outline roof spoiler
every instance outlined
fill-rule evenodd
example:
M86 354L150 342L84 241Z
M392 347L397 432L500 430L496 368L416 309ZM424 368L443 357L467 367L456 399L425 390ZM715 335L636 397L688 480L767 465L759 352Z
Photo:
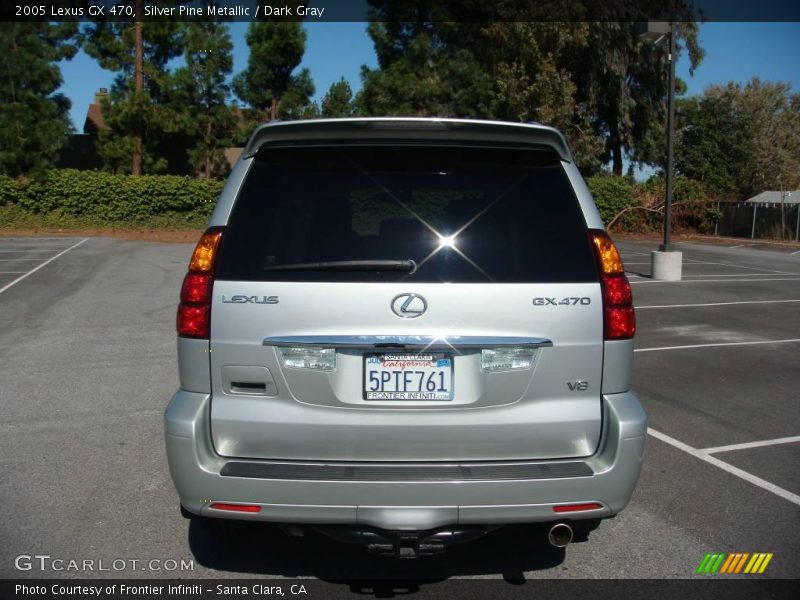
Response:
M324 119L289 121L275 121L258 127L249 140L243 154L247 158L254 156L263 145L345 141L385 140L393 142L400 141L486 142L524 146L545 146L555 151L561 160L571 162L572 157L564 136L555 128L538 124L483 120L436 118L349 118L345 119Z

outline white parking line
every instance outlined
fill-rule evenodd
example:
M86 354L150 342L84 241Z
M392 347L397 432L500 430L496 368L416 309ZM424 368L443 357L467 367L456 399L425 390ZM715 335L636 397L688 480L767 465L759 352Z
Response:
M0 243L16 242L23 243L27 243L31 241L42 242L60 243L65 242L70 243L68 242L81 238L68 236L64 237L6 237L0 236Z
M707 282L723 283L744 282L777 281L796 281L800 280L800 277L793 277L791 278L773 278L751 279L729 279L725 280L717 279L684 279L677 281L669 281L648 279L640 281L634 281L630 284L642 284L665 283L679 284Z
M792 443L800 442L800 436L793 436L791 437L778 438L774 439L750 442L702 449L702 452L709 454L755 448Z
M683 276L684 278L713 277L755 277L774 276L773 273L741 273L737 274L684 274Z
M794 339L772 340L747 341L739 342L728 342L701 344L675 346L647 348L637 348L633 352L647 352L702 348L733 346L758 345L790 343L796 343L800 342L800 338L794 338Z
M706 261L701 264L708 264L731 267L750 270L757 270L769 271L770 273L790 275L800 275L800 273L788 272L761 267L751 267L732 263L714 262Z
M0 294L4 292L11 287L37 271L69 251L86 242L90 238L85 238L80 241L60 252L46 261L7 284L0 289ZM26 259L17 259L21 261Z
M0 274L18 274L25 273L25 271L0 271Z
M648 309L679 308L698 307L722 306L737 305L760 304L794 303L800 302L800 300L792 299L787 300L772 300L750 301L739 301L729 302L707 303L685 304L659 305L654 305L636 306L635 310Z
M728 247L728 249L732 249L739 248L746 246L746 244L739 244L741 245L737 245Z
M44 260L44 256L39 258L22 258L4 259L0 259L0 262L4 262L23 261L39 261Z
M4 250L0 249L0 254L13 253L49 253L53 250L34 250L30 249L26 250Z
M750 483L789 501L800 507L800 496L729 464L712 456L706 451L695 448L678 440L651 428L647 429L648 434L703 461L713 465Z
M686 264L718 264L720 263L716 263L707 261L702 261L691 259L684 258L683 261Z

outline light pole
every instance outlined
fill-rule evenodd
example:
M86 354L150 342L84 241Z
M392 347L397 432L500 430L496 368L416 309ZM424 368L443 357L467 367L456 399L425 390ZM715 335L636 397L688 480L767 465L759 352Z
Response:
M673 153L675 118L675 101L674 97L675 85L676 41L676 31L675 24L671 22L669 34L669 78L668 101L667 130L667 154L666 177L666 187L664 217L664 232L663 243L659 249L663 252L671 251L671 225L673 194L673 182L674 172Z
M671 243L671 230L674 174L673 159L675 108L675 75L677 31L675 22L649 21L636 24L636 32L641 39L652 41L655 44L659 44L666 39L668 46L669 74L668 91L667 130L667 146L666 183L663 228L663 243L659 246L659 250L651 253L651 275L653 279L666 280L680 280L682 276L682 253L674 250Z

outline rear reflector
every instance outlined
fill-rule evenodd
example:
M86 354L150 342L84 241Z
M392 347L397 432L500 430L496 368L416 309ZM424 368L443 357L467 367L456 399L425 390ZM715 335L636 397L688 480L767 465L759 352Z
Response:
M594 510L603 508L602 504L596 503L582 503L580 504L571 504L554 506L553 511L557 513L573 512L590 510Z
M210 508L217 510L221 510L235 512L258 513L262 508L258 505L235 504L223 503L211 503Z
M195 249L189 265L189 273L185 276L181 290L179 307L177 313L177 331L180 336L202 339L208 339L210 335L211 294L213 285L213 271L218 248L225 228L214 227L207 230L202 236Z
M590 230L590 235L600 273L600 279L604 312L604 340L620 340L633 338L636 329L631 286L624 272L624 267L620 256L613 242L606 232L601 230Z

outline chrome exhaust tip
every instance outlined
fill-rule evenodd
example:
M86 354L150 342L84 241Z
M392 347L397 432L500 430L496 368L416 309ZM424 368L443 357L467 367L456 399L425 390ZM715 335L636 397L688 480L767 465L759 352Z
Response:
M553 547L560 548L566 547L573 539L573 529L569 524L561 522L551 526L548 532L548 541Z

